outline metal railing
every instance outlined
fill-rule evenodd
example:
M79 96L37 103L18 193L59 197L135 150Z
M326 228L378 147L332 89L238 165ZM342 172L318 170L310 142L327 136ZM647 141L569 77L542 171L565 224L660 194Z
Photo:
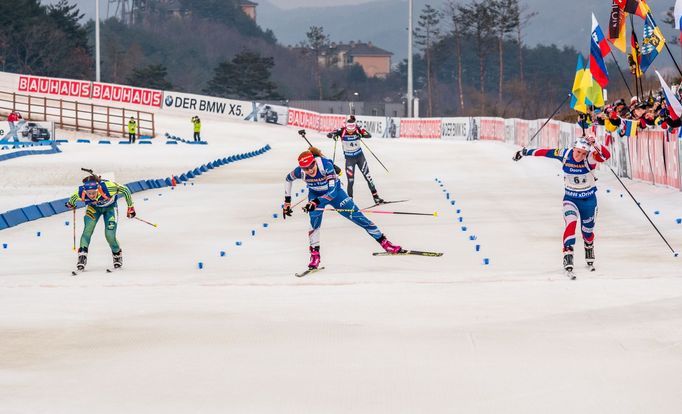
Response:
M127 137L127 123L132 116L136 121L138 126L138 135L144 135L155 136L155 122L154 113L143 111L54 98L40 97L17 93L0 91L0 113L8 113L14 110L18 111L26 120L45 121L54 121L57 127L68 128L73 128L78 131L88 131L92 133L101 133L111 136L121 135Z

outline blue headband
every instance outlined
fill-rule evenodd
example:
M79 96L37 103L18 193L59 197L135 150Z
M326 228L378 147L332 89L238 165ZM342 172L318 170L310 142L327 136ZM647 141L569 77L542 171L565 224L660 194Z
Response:
M94 181L89 181L83 184L85 185L83 186L85 190L97 190L99 186L99 183Z

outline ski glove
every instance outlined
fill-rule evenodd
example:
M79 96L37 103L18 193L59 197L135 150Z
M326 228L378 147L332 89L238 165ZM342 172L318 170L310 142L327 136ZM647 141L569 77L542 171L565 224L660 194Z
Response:
M336 141L338 138L338 134L334 132L331 132L327 134L327 138L334 139Z
M70 209L74 209L77 207L68 202L66 202L65 205L66 208L72 210Z
M291 197L289 196L285 196L285 201L283 205L283 219L287 220L286 219L287 216L291 217L293 212L291 208Z
M315 198L316 199L311 200L303 207L303 211L307 213L314 211L319 204L319 199Z
M137 215L136 214L134 207L130 206L132 207L128 207L127 212L127 217L132 219L133 218Z
M514 161L519 161L523 156L527 155L527 151L526 148L523 148L523 149L516 152L513 158Z

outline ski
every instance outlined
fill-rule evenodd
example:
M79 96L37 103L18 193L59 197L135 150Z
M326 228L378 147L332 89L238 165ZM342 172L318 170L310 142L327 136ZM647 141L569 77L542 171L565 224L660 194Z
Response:
M363 209L364 210L370 209L376 207L380 205L389 204L406 202L410 200L406 199L404 200L386 201L385 201L381 203L375 203L375 204L370 206Z
M593 264L587 264L587 269L591 272L597 271L596 270L596 269Z
M572 269L566 269L565 272L566 277L567 277L571 280L576 280L577 276L575 274Z
M72 276L77 276L79 274L84 272L86 270L84 269L75 269L77 270L73 270L71 273Z
M375 256L394 256L411 255L431 257L441 257L445 253L439 252L420 251L412 250L403 250L397 253L379 252L371 253Z
M121 270L121 267L114 267L112 268L108 268L106 269L106 273L113 273Z
M305 276L316 272L324 269L326 267L319 267L321 268L309 269L308 269L301 273L296 273L295 276L300 278Z

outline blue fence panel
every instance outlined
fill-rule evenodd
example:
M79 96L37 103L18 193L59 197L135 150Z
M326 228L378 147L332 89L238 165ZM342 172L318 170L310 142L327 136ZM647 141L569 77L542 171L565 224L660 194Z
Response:
M32 221L43 217L43 216L39 209L37 205L33 205L22 208L22 210L26 216L29 221Z

